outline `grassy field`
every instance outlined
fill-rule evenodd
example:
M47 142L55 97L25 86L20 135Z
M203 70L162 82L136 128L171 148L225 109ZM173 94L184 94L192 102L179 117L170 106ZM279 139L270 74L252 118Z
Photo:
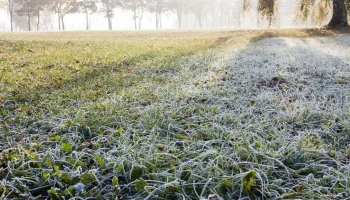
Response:
M82 199L206 199L211 195L217 199L271 199L294 198L338 199L350 197L349 137L350 133L349 88L350 74L345 55L337 61L331 60L320 63L314 62L309 66L305 63L294 62L296 66L278 64L278 46L264 58L255 58L255 54L264 55L265 49L258 49L260 42L266 38L289 37L303 39L317 37L327 42L335 32L318 30L208 31L124 32L96 32L0 33L0 199L67 199L75 197ZM327 96L316 92L324 82L335 87L338 92ZM327 76L328 65L330 72L333 76ZM318 63L322 69L319 74Z

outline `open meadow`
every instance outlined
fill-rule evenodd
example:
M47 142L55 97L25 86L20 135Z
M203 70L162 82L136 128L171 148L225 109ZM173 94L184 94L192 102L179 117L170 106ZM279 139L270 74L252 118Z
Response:
M0 199L139 199L350 199L350 31L303 30L271 30L228 31L220 30L112 32L72 32L0 33Z

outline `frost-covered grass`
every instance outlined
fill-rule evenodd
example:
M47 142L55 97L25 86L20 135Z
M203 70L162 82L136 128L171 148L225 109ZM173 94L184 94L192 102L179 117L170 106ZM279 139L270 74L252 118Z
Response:
M208 199L210 195L215 199L273 199L290 198L339 199L350 198L350 145L350 84L350 35L329 36L321 31L300 30L290 31L243 31L235 32L225 31L146 32L38 33L0 34L5 40L0 41L0 179L0 197L7 199L39 198L66 199L76 197L82 199L111 199L117 197L125 199ZM324 37L308 38L315 35Z

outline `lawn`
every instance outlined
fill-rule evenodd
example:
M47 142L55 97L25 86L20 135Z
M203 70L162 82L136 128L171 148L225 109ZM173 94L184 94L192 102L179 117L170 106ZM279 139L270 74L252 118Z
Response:
M67 199L77 197L81 199L186 199L269 199L296 198L337 199L350 198L350 145L350 87L350 55L348 31L335 32L322 30L206 31L192 31L86 32L0 33L0 199Z

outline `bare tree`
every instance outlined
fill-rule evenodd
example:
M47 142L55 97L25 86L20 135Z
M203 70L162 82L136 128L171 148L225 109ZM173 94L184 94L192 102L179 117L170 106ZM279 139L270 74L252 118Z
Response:
M34 11L37 18L37 21L36 28L38 32L40 28L41 16L41 11L42 11L50 4L50 0L32 0Z
M14 0L5 0L5 3L10 16L10 22L11 32L15 31L14 30L13 23L13 17L14 7L15 3L14 5Z
M108 22L109 31L113 29L113 25L112 21L114 16L114 10L117 6L119 4L119 0L101 0L101 4L102 4L101 8L101 12L104 13L104 17L107 18Z
M33 14L35 10L34 7L36 6L34 0L16 0L15 4L19 5L18 8L14 11L20 16L26 16L27 20L27 30L30 31L31 31L31 20L32 14Z
M207 7L209 0L192 0L191 3L191 9L193 12L198 22L199 28L203 28L203 19L205 16L207 11Z
M332 11L332 17L330 21L327 26L330 28L343 27L349 27L348 18L348 12L350 12L350 0L322 0L318 1L312 0L299 0L298 11L297 9L298 15L296 15L304 21L311 15L316 15L320 18L324 19L326 15L322 14L314 10L316 4L316 8L324 7L321 9L317 9L326 14L325 10L329 10ZM267 18L271 23L274 19L275 14L277 9L276 2L279 0L258 0L258 12L263 16ZM252 0L244 0L248 2Z
M134 28L136 29L140 28L141 30L141 23L143 18L143 14L145 10L146 4L149 3L145 1L147 0L121 0L121 7L125 10L131 11L133 14ZM139 25L137 25L137 23L139 20Z
M95 13L96 13L98 9L97 6L97 0L77 0L76 5L78 6L77 11L78 12L83 13L85 14L86 26L86 30L89 30L90 28L90 16Z
M65 28L64 17L69 14L78 12L78 8L79 8L76 0L53 0L51 6L52 11L56 12L58 19L58 25L59 30L65 30Z
M165 11L166 13L166 0L147 0L147 9L150 13L154 13L155 14L156 28L157 29L162 28L162 15Z
M190 6L187 0L168 0L167 2L167 6L169 10L176 14L178 22L178 28L182 28L182 21L183 15L187 13L189 10L189 6Z

